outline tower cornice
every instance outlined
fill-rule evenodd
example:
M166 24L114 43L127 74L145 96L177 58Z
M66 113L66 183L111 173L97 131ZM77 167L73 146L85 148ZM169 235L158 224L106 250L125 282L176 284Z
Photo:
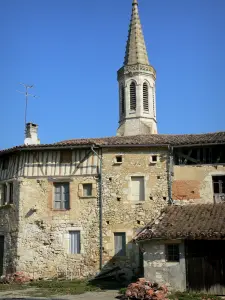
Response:
M155 81L156 79L156 71L153 66L149 65L141 64L136 64L132 65L128 65L124 66L118 70L117 75L118 80L125 75L129 75L130 74L131 78L135 73L144 74L151 74L153 77Z

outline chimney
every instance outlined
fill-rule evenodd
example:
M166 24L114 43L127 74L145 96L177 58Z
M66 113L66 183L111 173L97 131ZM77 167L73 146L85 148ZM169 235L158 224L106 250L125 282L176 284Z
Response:
M27 145L35 145L40 144L40 140L38 138L38 125L36 124L31 123L27 123L26 126L26 130L24 144Z

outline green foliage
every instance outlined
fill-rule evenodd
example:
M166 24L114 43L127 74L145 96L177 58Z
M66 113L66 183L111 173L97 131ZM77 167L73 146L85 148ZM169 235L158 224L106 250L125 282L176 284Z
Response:
M221 297L210 295L195 293L190 293L186 292L184 293L178 292L169 296L169 299L174 300L217 300L221 299Z
M121 288L119 291L119 292L121 295L125 295L127 288Z
M30 283L30 286L38 288L42 293L42 294L53 295L72 294L70 295L81 294L90 291L99 291L99 288L96 287L90 284L86 281L78 280L71 280L73 281L65 280L60 281L54 280L50 281L39 281Z

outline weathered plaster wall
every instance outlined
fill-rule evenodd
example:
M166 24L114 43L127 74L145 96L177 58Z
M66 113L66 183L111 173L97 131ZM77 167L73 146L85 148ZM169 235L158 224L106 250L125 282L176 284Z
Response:
M35 179L21 179L20 188L20 201L18 247L18 259L17 270L26 272L35 277L53 277L60 271L64 273L71 272L73 276L84 277L98 273L99 267L99 199L95 197L89 199L80 197L79 187L81 183L93 182L97 189L97 180L95 176L74 176L63 179L70 182L70 211L54 211L53 206L53 184L52 179L41 178ZM136 233L147 223L157 216L162 208L167 205L168 197L167 172L167 152L158 149L138 150L132 151L104 151L103 156L102 196L103 202L103 257L104 269L117 265L131 267L137 271L140 263L139 248L131 242ZM130 188L131 176L145 176L145 201L132 201ZM73 255L68 253L69 240L68 234L70 230L81 230L81 254ZM126 232L127 253L125 257L115 257L114 232ZM123 164L114 164L116 154L123 154ZM159 161L155 164L150 164L150 157L154 154L159 154Z
M53 209L53 183L45 179L23 179L21 183L20 200L20 218L18 244L18 270L28 273L35 277L51 277L57 275L57 272L68 273L75 277L85 277L94 274L98 271L99 263L99 218L97 198L83 198L79 197L79 184L89 182L96 184L95 177L75 177L70 182L70 210L62 211L57 211ZM69 230L81 230L81 254L69 254Z
M154 281L160 284L167 284L170 290L181 291L186 291L186 273L184 247L184 243L182 242L179 243L180 258L180 262L167 262L165 254L165 243L168 241L159 240L161 241L153 240L151 241L147 241L143 244L144 252L145 250L144 257L144 266L145 278L151 281Z
M14 181L14 185L13 204L9 205L4 205L0 207L0 235L4 237L4 251L3 270L3 274L10 273L14 272L16 270L17 262L17 245L18 235L19 213L19 198L20 184L18 181ZM3 195L1 191L2 185L0 185L0 197ZM2 202L0 198L0 204Z
M167 169L167 156L166 151L152 148L143 150L139 149L134 150L122 149L104 150L103 155L103 222L104 260L105 268L110 267L117 264L127 266L132 266L134 270L138 269L139 263L139 248L130 241L142 227L159 215L161 209L167 204L168 200ZM131 197L131 176L144 176L145 182L145 201L133 201ZM114 232L125 232L127 240L127 256L122 258L114 256ZM150 163L151 155L159 155L159 161L155 164ZM115 164L115 155L122 155L123 159L122 164Z
M197 166L174 166L174 174L172 187L173 195L173 200L184 201L190 203L213 203L214 199L213 198L213 192L212 175L225 175L225 166L221 165L199 165Z

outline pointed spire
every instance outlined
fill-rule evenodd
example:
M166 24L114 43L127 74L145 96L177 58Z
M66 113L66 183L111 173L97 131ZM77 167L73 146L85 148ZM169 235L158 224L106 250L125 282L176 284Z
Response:
M138 8L138 0L133 0L132 9L132 13L129 31L128 39L126 47L126 52L125 56L124 65L130 65L139 63L142 64L149 65L148 55L147 52L143 34L139 15Z

